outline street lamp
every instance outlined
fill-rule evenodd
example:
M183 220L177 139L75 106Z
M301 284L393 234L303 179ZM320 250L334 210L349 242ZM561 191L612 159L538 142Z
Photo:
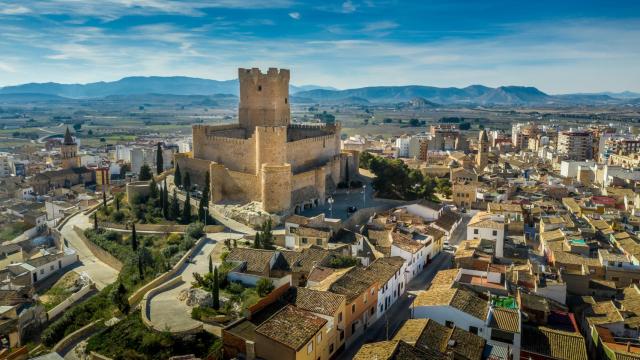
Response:
M363 208L367 207L366 206L366 184L362 186L363 192L362 190L363 196Z
M332 207L333 202L334 204L334 199L331 197L330 197L327 199L328 205L329 203L330 217L333 218Z

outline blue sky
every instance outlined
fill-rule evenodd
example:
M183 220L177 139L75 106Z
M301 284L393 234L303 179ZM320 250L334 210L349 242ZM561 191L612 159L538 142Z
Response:
M414 84L439 86L498 85L530 85L550 93L640 90L640 1L480 1L395 1L205 0L201 1L125 0L0 0L0 86L30 82L52 81L65 83L107 81L133 75L183 75L223 80L234 78L238 67L284 67L292 69L292 83L328 85L343 88L377 85L395 85Z

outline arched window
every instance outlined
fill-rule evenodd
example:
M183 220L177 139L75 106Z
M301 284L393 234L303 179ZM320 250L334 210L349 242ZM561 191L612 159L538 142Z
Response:
M262 90L262 86L260 85L258 85L258 91L261 91Z

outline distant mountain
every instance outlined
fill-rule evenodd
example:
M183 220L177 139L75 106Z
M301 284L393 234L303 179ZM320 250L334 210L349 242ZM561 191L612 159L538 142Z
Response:
M158 94L189 95L239 94L238 79L222 81L179 76L171 77L137 77L128 77L112 82L101 82L82 84L38 83L31 83L0 88L0 94L17 94L32 93L55 95L68 98L98 98L113 95ZM297 92L319 89L335 90L334 88L311 85L298 86L291 85L289 91L293 94Z
M38 93L26 93L4 94L0 93L0 103L24 103L47 102L60 102L65 101L70 99L63 97L55 95Z
M621 92L606 92L590 93L586 93L566 94L569 95L587 95L592 96L603 95L608 96L612 98L619 99L629 99L640 98L640 93L628 91L625 91Z
M550 96L533 87L505 86L496 88L492 88L480 85L474 85L463 88L457 88L453 87L445 88L412 85L410 86L389 86L371 87L343 90L314 90L297 93L297 96L315 99L319 101L333 101L355 97L366 99L372 102L406 102L418 98L424 99L430 102L444 104L464 103L485 104L524 104L534 102L539 103L547 101Z

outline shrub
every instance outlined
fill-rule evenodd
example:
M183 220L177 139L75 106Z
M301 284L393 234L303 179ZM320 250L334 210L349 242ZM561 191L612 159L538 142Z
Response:
M110 216L111 221L115 223L122 223L125 217L124 213L121 211L114 211Z
M351 267L357 265L359 261L357 258L349 256L345 256L339 255L332 258L329 263L329 267L336 268L342 268Z
M185 235L179 246L179 249L182 251L186 251L190 249L194 246L195 242L195 240L185 234Z
M267 295L272 291L274 290L274 286L271 280L266 278L261 278L256 284L256 290L259 296L263 297Z
M175 233L171 233L167 238L167 243L171 245L179 245L183 238L183 236L179 234Z
M170 258L174 255L179 251L179 247L176 245L168 245L167 247L163 249L162 253L166 258Z
M188 236L194 239L198 239L204 235L204 224L200 223L201 222L196 222L188 225L185 232L185 236Z
M245 289L244 285L242 283L238 282L230 282L227 288L227 291L235 295L240 295Z

